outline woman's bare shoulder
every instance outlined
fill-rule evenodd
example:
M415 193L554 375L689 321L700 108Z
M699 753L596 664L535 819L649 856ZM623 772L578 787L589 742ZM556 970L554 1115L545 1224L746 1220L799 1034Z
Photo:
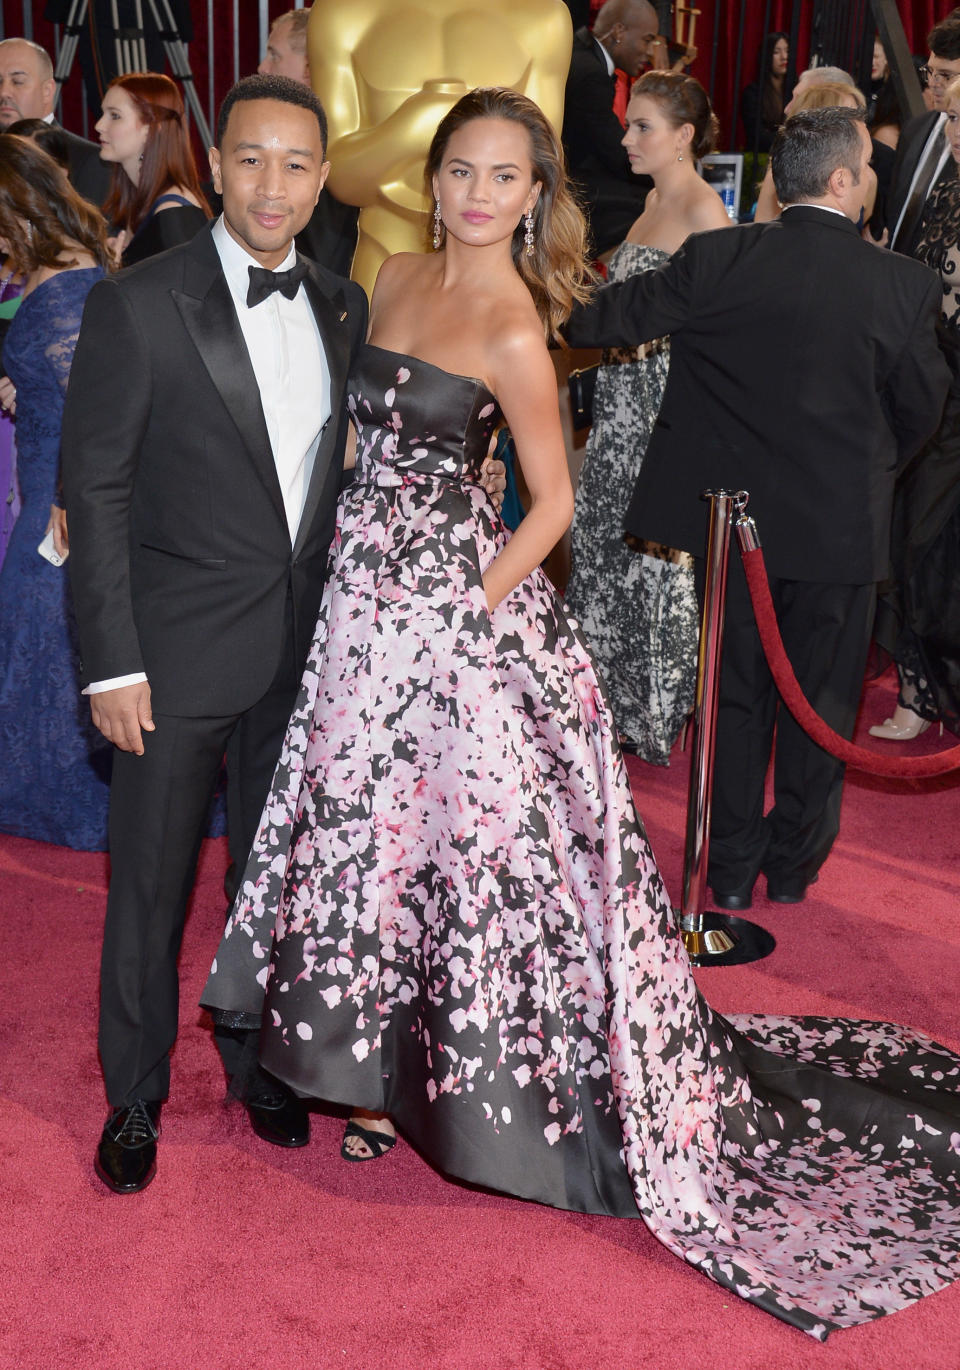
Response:
M720 197L714 188L706 181L698 180L692 188L686 208L689 219L689 231L698 232L730 226L730 219Z
M420 274L426 274L425 269L431 261L423 253L403 252L393 254L386 258L379 269L375 286L380 289L381 283L388 289L398 282L404 282Z
M487 314L485 351L487 355L490 374L502 378L507 374L528 369L533 362L541 360L547 353L544 329L532 300L524 287L522 296L502 300L495 316L492 311Z
M430 259L419 253L396 253L385 259L378 271L371 302L371 308L373 312L396 299L405 297L418 287L418 283L426 274L432 264Z
M190 188L180 185L173 185L162 192L162 196L176 196L182 199L186 199L190 204L198 208L202 208L199 200ZM159 213L171 209L183 207L169 200L156 206L155 212Z

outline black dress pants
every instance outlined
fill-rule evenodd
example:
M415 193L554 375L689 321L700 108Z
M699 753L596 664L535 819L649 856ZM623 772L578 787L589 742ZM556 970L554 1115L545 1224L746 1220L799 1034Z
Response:
M806 886L828 855L838 831L844 766L810 739L781 702L765 661L739 554L731 552L721 666L708 879L714 891L731 892L751 886L761 869L776 887ZM770 578L769 584L785 648L803 692L818 715L845 739L852 737L861 691L876 598L875 584L851 585ZM764 816L764 788L772 747L774 751L774 807Z
M154 714L155 731L143 733L144 756L117 751L114 760L110 808L111 877L102 951L99 1047L108 1100L112 1106L125 1106L137 1098L165 1100L169 1087L169 1054L177 1036L179 993L177 961L209 805L225 751L228 755L228 816L230 852L241 873L267 796L303 668L294 650L291 607L288 601L283 646L275 677L266 694L242 714L225 717L188 717ZM244 1043L241 1035L217 1032L217 1042L228 1076L233 1077L241 1067Z

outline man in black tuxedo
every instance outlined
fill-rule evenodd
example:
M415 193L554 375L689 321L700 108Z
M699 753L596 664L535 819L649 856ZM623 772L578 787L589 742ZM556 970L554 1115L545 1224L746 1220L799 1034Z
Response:
M946 91L951 81L960 75L960 8L956 8L932 29L928 37L930 52L927 65L929 90L933 96L934 109L907 122L901 131L887 201L886 217L890 248L911 255L916 244L924 206L929 193L943 175L953 176L955 172L944 132Z
M583 192L592 252L598 256L619 245L642 210L651 180L633 173L622 140L624 131L613 109L616 84L615 71L618 67L633 78L650 56L652 46L658 39L658 17L649 0L608 0L598 12L592 34L586 27L575 31L569 74L566 84L562 136L570 174Z
M661 335L671 335L670 369L663 400L625 521L628 532L704 555L705 519L700 493L709 488L747 489L763 542L771 587L788 654L807 698L825 721L847 738L853 733L878 582L887 572L893 485L896 474L938 425L949 377L935 334L941 293L938 279L922 264L864 243L857 231L871 148L861 110L832 108L796 114L779 133L772 154L774 183L784 213L773 222L693 235L664 268L605 289L570 322L570 339L577 345L634 345ZM802 900L838 832L843 768L805 735L779 701L762 653L739 558L732 556L720 685L709 879L720 908L748 909L758 872L766 872L768 897L787 904ZM776 727L775 806L763 817L764 781Z
M0 132L21 119L37 118L56 126L53 112L57 90L51 59L44 49L31 41L21 38L10 38L0 42ZM110 170L100 159L99 146L63 128L69 156L69 179L81 196L101 207L108 196L110 185Z
M111 1112L98 1148L96 1172L116 1193L136 1192L153 1179L160 1108L169 1091L169 1053L177 1034L177 957L207 809L225 750L230 754L230 855L242 871L259 819L314 630L341 481L347 420L343 397L349 365L366 332L367 304L362 289L296 254L292 239L310 217L327 174L325 115L313 91L282 77L253 76L235 86L224 102L211 164L224 215L194 240L99 283L89 296L72 368L63 426L63 477L83 674L95 723L115 745L110 824L111 877L102 958L100 1051ZM217 1031L221 1055L259 1135L279 1145L302 1146L309 1137L303 1103L248 1061L256 1055L242 1034Z

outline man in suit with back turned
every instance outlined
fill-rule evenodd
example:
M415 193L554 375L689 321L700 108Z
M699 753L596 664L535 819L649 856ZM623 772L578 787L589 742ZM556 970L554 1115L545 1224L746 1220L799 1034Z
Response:
M325 114L312 90L282 77L257 75L238 83L225 98L210 163L224 215L192 241L97 284L88 298L63 415L63 476L83 674L95 724L115 745L110 818L111 875L101 969L100 1053L111 1111L97 1151L96 1173L116 1193L135 1193L153 1179L161 1104L169 1091L169 1054L177 1033L177 957L207 809L226 749L230 779L230 856L242 872L267 793L315 625L341 481L347 420L343 394L349 365L365 334L368 304L360 287L297 255L292 239L310 218L327 174ZM259 1136L280 1146L300 1146L309 1139L304 1103L254 1065L255 1045L241 1033L218 1028L217 1040L227 1072Z
M704 555L706 518L700 495L707 488L747 489L763 543L771 589L787 652L802 688L817 713L842 736L852 736L872 623L876 584L887 573L893 484L896 474L937 427L949 374L935 339L941 287L928 267L863 242L857 231L871 147L861 110L834 108L796 114L779 132L770 159L782 216L771 223L693 235L662 269L605 289L570 322L575 345L635 345L658 336L671 335L670 369L662 404L625 520L628 532ZM838 831L844 767L809 739L779 702L761 648L739 557L730 560L717 730L709 881L721 909L748 909L758 873L766 873L768 898L784 903L799 903L826 858ZM764 818L764 782L775 732L775 804Z

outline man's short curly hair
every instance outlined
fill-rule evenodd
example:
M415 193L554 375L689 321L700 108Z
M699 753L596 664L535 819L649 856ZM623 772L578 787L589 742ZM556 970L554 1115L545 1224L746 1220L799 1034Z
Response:
M242 79L229 90L222 103L217 123L217 145L221 146L231 110L238 102L260 100L273 100L298 106L312 112L318 120L325 156L328 137L328 126L325 111L319 99L309 87L290 78L281 75L255 74Z

